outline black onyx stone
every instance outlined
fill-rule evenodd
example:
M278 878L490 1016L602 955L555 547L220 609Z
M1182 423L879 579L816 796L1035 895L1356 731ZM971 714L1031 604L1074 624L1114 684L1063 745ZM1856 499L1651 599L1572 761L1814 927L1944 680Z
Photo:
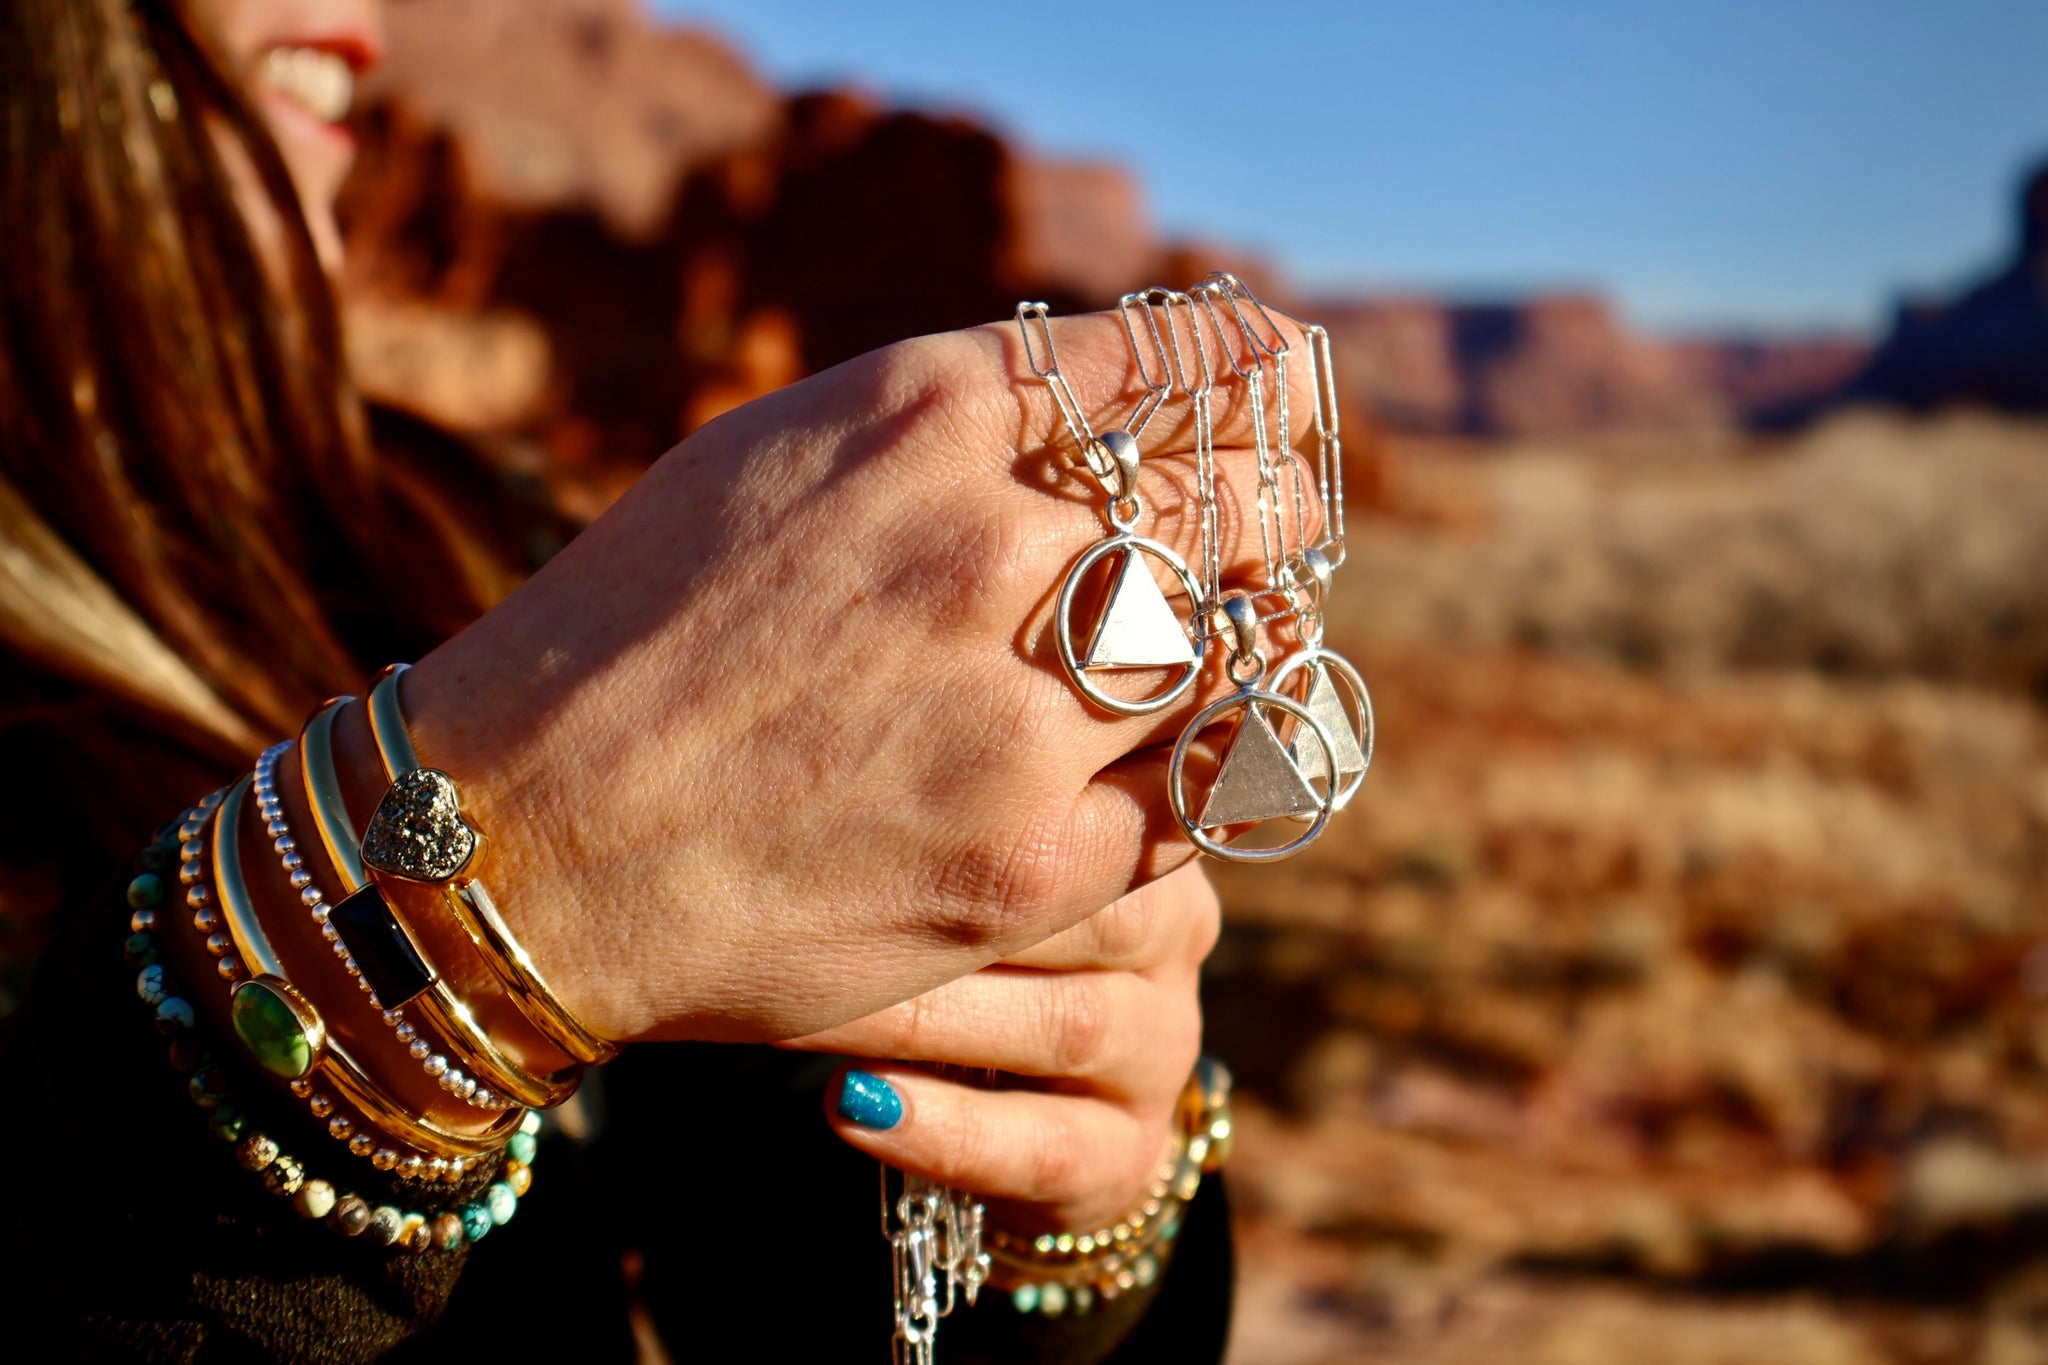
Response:
M330 909L330 920L384 1008L395 1008L418 995L433 982L433 975L377 887L369 883Z

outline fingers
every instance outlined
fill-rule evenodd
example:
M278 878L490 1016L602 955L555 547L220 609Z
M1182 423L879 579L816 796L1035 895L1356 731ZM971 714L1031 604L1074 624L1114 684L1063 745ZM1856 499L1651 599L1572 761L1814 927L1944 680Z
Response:
M1220 902L1201 864L1190 862L1124 896L1086 920L1006 959L1004 965L1048 971L1113 971L1146 972L1163 966L1199 964L1214 944L1220 927Z
M1177 1087L1199 1048L1200 1022L1191 987L1178 992L1163 991L1141 976L1124 972L1047 972L993 966L861 1019L784 1044L793 1049L947 1065L1082 1083L1101 1095L1163 1100L1162 1086Z
M1119 1208L1144 1186L1168 1144L1170 1105L1142 1116L1099 1099L1032 1092L983 1090L890 1064L849 1072L827 1091L828 1116L835 1130L848 1143L903 1171L992 1198L1073 1207Z
M1261 520L1261 474L1255 450L1222 446L1215 451L1216 547L1226 584L1265 588L1264 573L1268 552L1316 543L1323 533L1325 515L1313 470L1298 452L1271 451L1271 483L1265 505L1272 510ZM1193 455L1178 453L1147 458L1140 467L1139 488L1147 513L1139 533L1168 545L1194 568L1201 550L1200 485Z
M985 399L976 415L1016 449L1071 445L1053 394L1033 370L1032 359L1042 368L1048 363L1038 323L1030 323L1031 355L1026 353L1025 336L1014 319L955 334L1007 383L1003 387L973 386ZM1051 318L1047 324L1060 369L1094 432L1125 424L1148 391L1122 320L1114 311ZM1218 305L1215 316L1197 308L1198 331L1211 378L1214 440L1217 445L1253 446L1254 421L1263 407L1269 433L1277 441L1277 363L1251 348L1226 305ZM1277 339L1259 321L1253 324L1266 340L1288 342L1286 393L1293 431L1298 435L1313 424L1316 400L1305 337L1296 323L1274 314ZM1140 445L1148 459L1157 453L1192 450L1195 442L1191 405L1182 386L1175 385L1171 399L1146 429ZM1175 309L1176 330L1188 377L1200 386L1200 371L1185 314ZM1253 404L1251 383L1232 366L1258 371L1264 404ZM1146 339L1145 369L1155 383L1161 379L1159 357ZM1245 305L1247 319L1257 316Z
M1308 361L1308 343L1292 320L1277 317L1270 341L1288 343L1282 384L1282 363L1251 349L1225 306L1218 306L1235 358L1253 377L1243 378L1228 364L1213 320L1202 311L1200 332L1214 378L1210 398L1220 553L1227 573L1243 572L1262 562L1266 530L1302 545L1321 535L1323 516L1314 473L1293 449L1312 429L1318 399ZM1084 467L1050 387L1033 372L1032 361L1047 364L1043 330L1031 323L1034 351L1027 355L1025 335L1014 320L937 338L960 422L985 436L991 448L1028 452L1051 450L1091 503L1100 493ZM1148 392L1121 317L1105 312L1052 319L1047 325L1060 367L1094 433L1124 424ZM1143 533L1167 543L1191 560L1198 551L1200 505L1193 402L1177 386L1141 434L1140 492L1148 509ZM1265 442L1268 522L1262 521L1260 437ZM1156 382L1171 367L1152 354L1143 365ZM1194 352L1182 323L1182 354ZM1282 394L1288 421L1282 430Z

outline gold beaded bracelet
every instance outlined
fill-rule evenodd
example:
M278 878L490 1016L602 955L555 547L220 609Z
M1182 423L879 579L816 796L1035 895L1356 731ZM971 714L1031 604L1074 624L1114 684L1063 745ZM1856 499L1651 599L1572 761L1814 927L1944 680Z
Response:
M1089 1312L1095 1304L1156 1283L1168 1245L1178 1234L1187 1203L1194 1198L1204 1174L1220 1170L1233 1145L1229 1071L1219 1060L1202 1056L1184 1087L1177 1108L1177 1131L1172 1152L1155 1174L1143 1200L1112 1223L1092 1231L1044 1233L1028 1239L993 1228L988 1235L989 1254L1018 1311L1055 1317Z

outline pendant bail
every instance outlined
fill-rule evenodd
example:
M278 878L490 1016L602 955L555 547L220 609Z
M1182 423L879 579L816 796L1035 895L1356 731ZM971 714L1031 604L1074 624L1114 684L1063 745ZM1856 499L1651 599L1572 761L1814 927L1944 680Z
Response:
M1257 652L1258 614L1254 603L1249 595L1238 590L1225 594L1219 605L1231 633L1231 652L1234 659L1240 660L1250 657Z

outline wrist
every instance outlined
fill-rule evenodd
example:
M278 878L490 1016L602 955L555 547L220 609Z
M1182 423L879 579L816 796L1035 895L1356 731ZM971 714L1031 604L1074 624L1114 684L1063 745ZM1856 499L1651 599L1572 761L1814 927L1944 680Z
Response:
M658 1026L638 977L648 960L628 943L629 917L600 910L609 893L587 870L618 856L573 816L580 749L566 734L568 724L533 689L503 682L476 668L460 636L407 672L403 691L407 725L422 764L448 773L458 788L463 814L483 835L476 866L506 926L565 1009L598 1038L620 1043L648 1036ZM459 988L470 998L488 1002L486 1024L537 1066L559 1065L563 1054L516 1008L432 886L399 890L408 922L426 929L436 962L459 963ZM362 809L371 810L389 784L365 715L353 707L346 727L349 761L372 791Z

